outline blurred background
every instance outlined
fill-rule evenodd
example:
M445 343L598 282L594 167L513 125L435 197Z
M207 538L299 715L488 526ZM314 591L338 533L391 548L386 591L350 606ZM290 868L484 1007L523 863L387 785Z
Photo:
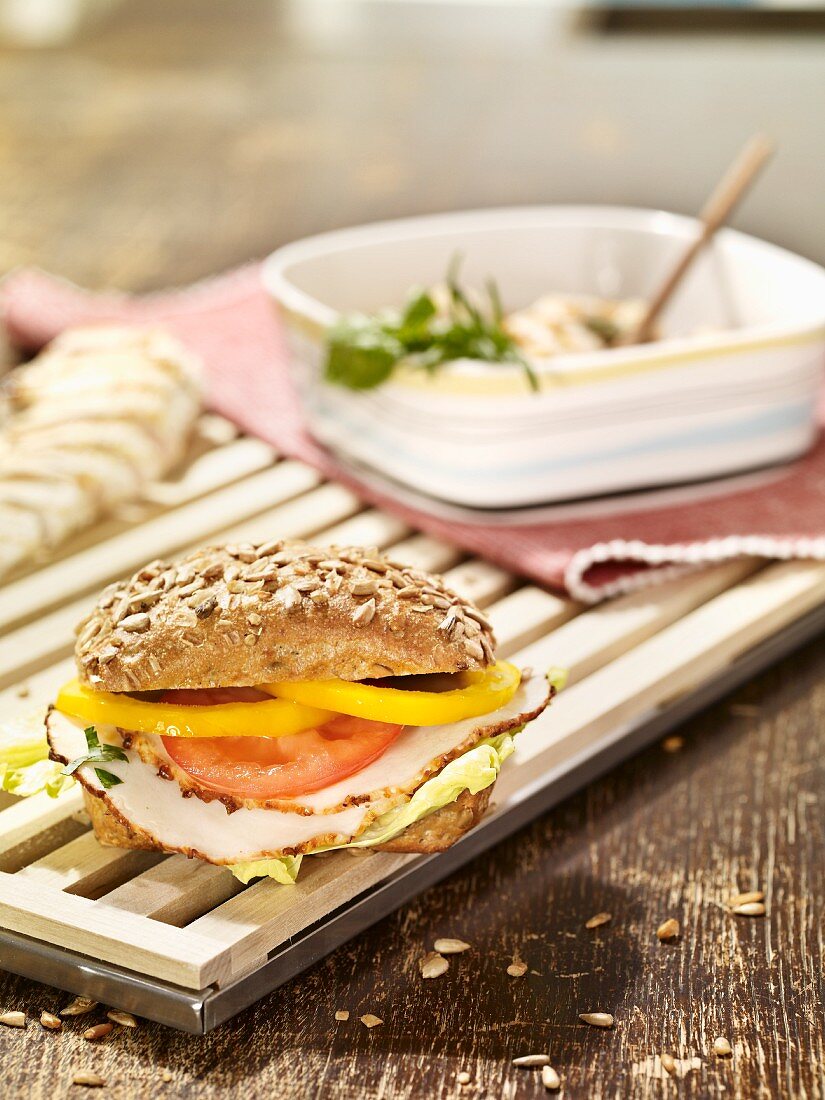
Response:
M778 140L779 153L733 223L825 263L825 236L820 225L825 179L825 14L816 5L618 6L441 0L0 0L2 112L0 124L0 269L35 262L88 285L144 289L188 281L267 252L287 240L342 225L406 214L499 204L592 202L642 205L692 214L750 133L760 128Z

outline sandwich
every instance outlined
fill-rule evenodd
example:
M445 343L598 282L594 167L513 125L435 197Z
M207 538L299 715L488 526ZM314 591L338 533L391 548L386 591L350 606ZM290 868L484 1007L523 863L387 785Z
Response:
M126 581L109 586L77 629L77 677L63 686L45 718L50 756L81 784L94 831L102 844L178 853L228 867L242 880L268 875L283 882L294 881L302 856L344 847L430 853L448 848L477 823L486 810L501 764L513 750L513 736L546 708L554 691L548 681L496 658L492 627L482 611L449 589L442 579L362 548L324 547L282 540L265 543L209 547L172 562L154 561Z

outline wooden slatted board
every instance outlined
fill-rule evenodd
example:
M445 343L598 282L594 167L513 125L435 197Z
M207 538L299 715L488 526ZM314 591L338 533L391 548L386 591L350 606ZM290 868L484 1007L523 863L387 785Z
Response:
M287 536L376 545L419 567L444 572L449 583L485 607L496 629L502 655L539 670L558 665L569 670L569 686L521 738L497 785L493 813L476 834L503 823L490 837L506 834L508 816L532 792L667 707L699 690L745 655L825 606L825 564L739 561L714 566L590 609L536 587L492 565L415 531L388 514L363 506L354 494L298 462L280 459L267 444L239 436L224 420L204 417L199 445L177 477L155 487L146 502L78 539L58 559L18 576L0 589L0 722L44 706L72 668L73 627L100 586L137 568L147 559L172 555L207 541ZM202 1014L178 1015L169 1007L176 997L195 1007L224 990L239 990L250 975L269 975L225 1003L223 1017L291 974L410 895L493 841L468 838L456 850L434 857L342 852L306 859L297 885L285 888L267 880L243 888L226 869L174 856L101 847L91 833L77 788L54 800L42 794L23 801L4 796L0 830L0 965L40 977L45 970L32 962L38 951L53 965L54 980L74 991L100 995L102 973L109 1001L196 1031L210 1024ZM271 964L313 930L339 922L364 899L375 899L372 909L273 973ZM406 875L412 885L380 902L381 890ZM166 1001L147 995L165 989Z

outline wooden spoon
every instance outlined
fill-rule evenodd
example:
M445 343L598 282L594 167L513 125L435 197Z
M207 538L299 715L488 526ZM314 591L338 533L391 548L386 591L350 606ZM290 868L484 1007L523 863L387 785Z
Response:
M678 287L696 257L726 220L752 184L775 150L774 143L761 133L751 137L715 188L699 215L702 225L699 233L679 257L649 302L646 312L635 331L622 341L623 344L645 343L651 339L654 324Z

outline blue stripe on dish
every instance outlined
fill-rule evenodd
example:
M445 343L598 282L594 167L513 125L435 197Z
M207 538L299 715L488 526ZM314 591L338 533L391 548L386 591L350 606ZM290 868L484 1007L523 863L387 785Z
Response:
M474 467L470 470L450 468L450 479L455 482L475 482L481 477L491 481L508 481L517 476L529 478L555 474L590 465L646 455L651 456L673 450L704 448L715 444L722 445L752 441L764 436L807 425L811 418L811 404L807 401L800 401L763 412L739 423L700 428L584 455L566 456L547 462L503 466L499 463L491 467ZM323 411L349 430L367 438L380 449L396 457L401 457L414 466L441 474L445 468L444 463L428 461L425 455L401 446L396 436L391 436L378 425L355 424L337 408Z

